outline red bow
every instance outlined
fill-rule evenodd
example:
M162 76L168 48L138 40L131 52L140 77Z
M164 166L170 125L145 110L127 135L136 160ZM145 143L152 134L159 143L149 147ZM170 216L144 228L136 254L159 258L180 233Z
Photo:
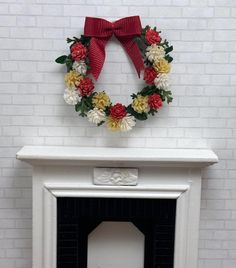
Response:
M104 19L88 17L86 17L84 29L84 35L88 37L92 37L90 41L89 51L90 71L93 75L96 80L97 80L103 66L105 59L105 48L106 44L112 35L114 34L121 43L124 48L133 62L139 76L141 71L144 67L143 59L137 44L134 40L134 36L140 36L142 27L139 16L133 16L120 19L114 22L110 22Z

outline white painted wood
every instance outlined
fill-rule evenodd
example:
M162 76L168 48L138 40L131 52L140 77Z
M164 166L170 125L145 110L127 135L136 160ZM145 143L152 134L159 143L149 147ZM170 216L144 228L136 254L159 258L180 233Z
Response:
M43 259L44 263L44 267L47 267L56 268L56 237L57 233L56 220L56 198L49 192L47 188L44 188L44 205L43 209L44 223L44 230L43 234L44 240L45 241L43 251L44 249L44 257Z
M34 165L33 178L33 268L56 268L56 203L57 197L101 197L106 198L110 197L123 198L158 198L177 199L176 220L175 251L174 268L197 268L198 240L200 205L201 175L201 167L215 163L218 159L213 152L208 150L186 150L151 150L145 151L143 155L137 153L137 150L122 148L122 152L113 148L102 148L102 152L97 152L93 149L94 155L92 155L92 149L88 149L88 151L83 157L83 152L87 152L85 148L77 148L73 150L67 147L65 149L65 154L63 158L63 147L57 147L50 152L48 147L45 148L41 147L25 147L19 152L17 157L29 162ZM134 186L122 185L94 185L93 176L93 169L99 166L123 167L126 166L139 169L139 178L138 185ZM126 162L126 155L130 156L130 160Z
M120 166L130 166L130 164L138 166L138 163L142 162L142 166L148 165L163 166L200 166L202 167L210 165L219 161L213 151L204 149L157 149L135 148L107 148L73 147L51 146L24 146L17 154L17 158L36 165L49 165L53 164L74 165L103 165Z
M88 239L88 268L121 268L144 268L144 234L140 232L134 224L130 222L102 222L89 234Z

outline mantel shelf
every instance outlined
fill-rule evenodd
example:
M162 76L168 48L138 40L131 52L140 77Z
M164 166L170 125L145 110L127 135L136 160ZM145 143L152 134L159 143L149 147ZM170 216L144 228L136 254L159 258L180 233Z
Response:
M205 167L218 162L218 158L212 150L204 149L160 149L138 148L122 148L80 147L49 146L48 146L24 146L17 154L17 159L25 161L33 165L69 165L102 166L138 166L183 167Z

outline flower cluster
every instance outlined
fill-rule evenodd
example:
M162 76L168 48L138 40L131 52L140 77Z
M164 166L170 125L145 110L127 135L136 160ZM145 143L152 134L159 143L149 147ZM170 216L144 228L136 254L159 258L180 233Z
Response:
M86 96L90 96L94 90L94 86L93 82L90 78L86 77L87 69L87 65L85 61L87 54L87 48L80 42L74 42L70 49L71 53L67 59L67 56L64 63L68 62L72 65L71 66L65 76L64 79L67 87L64 94L64 99L68 105L76 105L81 99L81 97ZM69 62L68 59L69 59L71 60ZM59 59L62 57L58 58Z
M89 72L89 62L88 58L90 38L82 35L80 38L67 39L67 43L72 43L70 46L70 54L61 56L55 60L57 63L66 64L67 72L64 78L66 86L64 94L64 99L67 104L75 106L75 110L82 116L86 116L88 121L99 126L105 123L108 129L114 131L120 131L124 132L129 131L135 126L137 120L146 120L149 115L154 115L163 105L164 100L169 104L172 100L171 91L169 91L169 73L171 69L170 63L173 59L169 54L173 49L166 40L162 40L160 33L155 27L146 26L142 31L141 35L137 37L137 43L140 48L140 52L143 56L145 67L143 76L146 86L137 93L132 95L132 102L126 106L120 103L113 104L105 91L99 92L94 91L94 84Z
M150 66L146 68L144 74L144 80L145 80L147 84L153 85L153 84L158 88L165 90L168 90L169 86L169 79L168 74L171 70L171 66L168 60L168 56L166 59L166 51L168 47L166 47L166 42L162 43L161 44L161 39L159 33L153 29L149 28L147 28L145 35L146 42L148 46L146 48L145 55Z

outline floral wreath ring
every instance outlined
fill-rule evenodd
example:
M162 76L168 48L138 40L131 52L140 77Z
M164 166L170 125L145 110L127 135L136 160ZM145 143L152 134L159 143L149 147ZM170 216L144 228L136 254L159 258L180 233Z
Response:
M67 42L70 43L70 55L63 55L56 59L56 63L66 64L67 70L65 77L65 83L67 87L64 94L64 99L67 104L71 105L75 105L75 109L82 117L86 116L89 121L99 126L106 122L107 128L113 131L130 131L135 125L137 120L146 120L149 115L154 115L162 107L164 100L169 104L172 100L172 94L169 88L169 74L171 67L170 62L174 59L168 54L173 50L173 46L170 46L167 40L163 40L160 35L161 31L157 31L156 27L152 28L149 26L142 28L138 15L121 19L112 23L103 19L95 18L86 18L84 32L80 37L67 38ZM108 40L114 34L132 60L139 75L141 70L144 69L144 79L146 86L136 93L131 95L133 102L126 106L120 103L113 104L105 91L101 92L94 91L94 83L90 74L97 80L105 59L105 46Z

